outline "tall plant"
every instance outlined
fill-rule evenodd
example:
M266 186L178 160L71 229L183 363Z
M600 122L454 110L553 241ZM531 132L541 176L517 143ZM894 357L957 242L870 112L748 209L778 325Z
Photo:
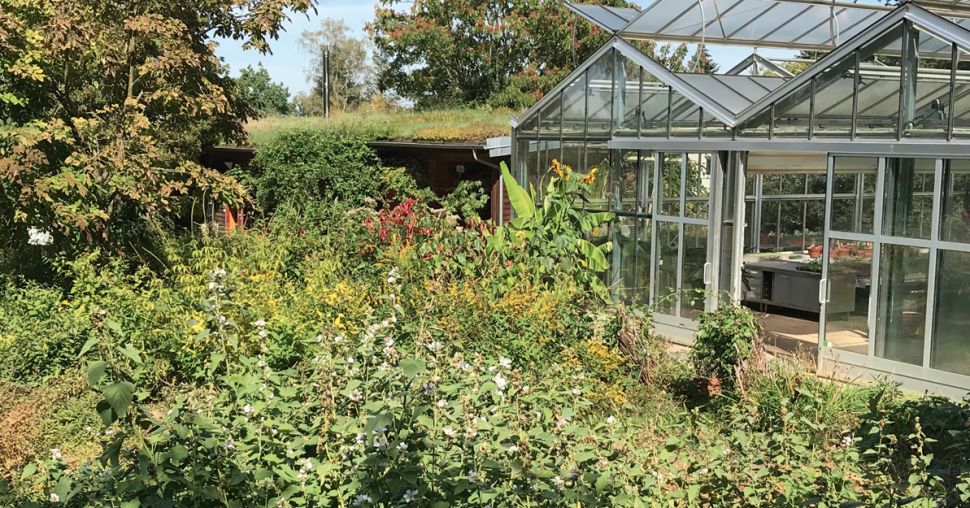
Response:
M528 192L517 183L503 162L501 168L512 206L517 217L503 227L497 228L490 242L493 249L511 245L525 249L535 262L527 268L531 274L553 280L565 274L575 277L577 281L587 284L605 299L609 297L605 286L597 274L605 271L609 266L605 254L612 250L612 241L596 246L585 238L603 224L613 220L615 214L608 212L588 213L575 207L576 203L586 201L596 178L596 168L586 175L576 173L570 168L553 159L552 170L556 175L550 180L541 206L537 206L535 189L531 185Z

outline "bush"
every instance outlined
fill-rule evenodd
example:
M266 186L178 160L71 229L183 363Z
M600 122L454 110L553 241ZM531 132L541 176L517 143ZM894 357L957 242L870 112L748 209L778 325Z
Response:
M325 207L337 201L349 208L361 206L366 198L378 197L378 185L381 180L381 163L376 153L367 146L367 138L341 129L294 129L282 132L264 147L259 149L249 167L232 171L249 189L259 209L268 214L285 205L300 208L311 215L319 213L317 207Z
M730 304L722 304L713 312L700 314L699 326L693 351L693 358L699 371L713 379L719 379L724 389L731 390L735 387L737 375L736 368L742 360L746 359L760 336L761 326L753 312L746 308Z

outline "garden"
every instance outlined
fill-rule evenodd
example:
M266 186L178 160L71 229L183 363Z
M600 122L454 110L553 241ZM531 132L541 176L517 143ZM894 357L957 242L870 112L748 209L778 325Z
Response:
M0 296L0 504L7 506L199 507L288 506L962 506L969 501L968 403L903 394L890 381L862 386L817 378L802 360L768 359L758 341L759 325L754 313L732 304L702 316L696 346L690 353L670 354L665 340L651 332L651 309L615 303L602 280L609 244L595 246L584 239L614 218L575 209L603 176L579 174L555 162L543 204L536 208L529 190L509 184L518 219L503 228L475 219L476 193L435 201L401 169L383 168L362 141L345 132L289 131L261 150L251 169L237 173L264 213L251 228L224 234L210 227L158 231L152 264L94 250L68 257L51 245L31 245L27 255L50 266L49 278L9 274ZM341 180L348 168L368 178Z

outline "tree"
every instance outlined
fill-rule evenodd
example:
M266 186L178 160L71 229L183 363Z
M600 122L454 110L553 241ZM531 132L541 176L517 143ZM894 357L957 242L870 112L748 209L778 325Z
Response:
M379 76L380 90L393 89L403 97L413 100L420 107L458 105L482 105L519 107L531 105L606 42L610 34L578 17L566 8L564 0L511 0L504 2L490 2L479 0L415 0L408 12L397 11L392 8L405 0L381 0L374 22L367 27L375 43L379 60L386 63ZM631 7L625 0L603 0L600 4L618 7ZM681 61L688 50L683 45Z
M202 146L244 139L243 122L254 112L238 98L238 89L215 54L214 36L241 41L244 48L268 52L270 40L277 38L287 11L307 12L314 0L132 0L128 1L80 0L0 0L0 117L8 120L0 135L0 215L5 239L32 226L52 231L57 239L83 239L116 249L127 247L142 218L183 205L188 197L202 196L225 202L238 202L245 192L235 180L200 166L196 161Z
M365 37L353 37L349 26L341 20L327 18L322 21L318 30L303 30L299 43L302 49L312 55L310 66L305 71L307 82L313 83L313 93L318 99L314 100L304 97L300 102L305 105L304 115L322 115L322 97L323 87L322 60L324 48L329 46L330 56L330 93L331 107L342 110L355 107L367 100L374 91L374 68L370 62L371 42Z
M261 116L267 116L277 114L288 115L290 111L289 96L289 90L281 83L273 83L267 70L259 62L257 70L249 66L241 70L237 83L239 87L239 98L250 106Z

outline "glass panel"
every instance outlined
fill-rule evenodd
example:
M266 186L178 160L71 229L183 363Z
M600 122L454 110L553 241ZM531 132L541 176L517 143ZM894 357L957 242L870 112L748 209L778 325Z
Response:
M807 138L810 113L810 106L811 88L810 84L806 84L796 91L780 100L775 106L774 137L794 137Z
M781 182L782 178L780 174L767 174L763 176L762 185L762 195L767 196L774 196L782 194Z
M955 138L966 138L970 137L970 73L966 72L970 67L970 54L963 47L958 47L958 61L957 69L964 72L958 72L956 83L953 94L954 104L954 130L953 134Z
M941 225L940 239L944 241L964 243L970 243L970 161L964 160L945 160L944 167Z
M585 135L586 109L586 77L585 73L579 76L577 80L564 89L562 98L563 104L563 136L581 136Z
M638 169L637 150L632 150L622 151L618 150L614 150L614 156L616 159L616 164L613 179L613 209L618 211L635 212L637 203L637 185Z
M967 310L970 306L970 253L947 251L940 251L938 259L933 345L930 365L933 368L970 376L970 336L967 332L970 328L970 314Z
M554 175L551 168L553 160L558 160L561 158L560 141L556 140L542 140L538 142L540 152L539 169L540 184L537 190L537 199L541 200L551 179Z
M805 221L805 201L799 200L795 201L791 200L786 200L781 202L780 209L781 218L780 225L780 244L779 251L798 252L804 251L806 247L803 229Z
M892 138L897 137L897 124L899 108L900 77L899 70L899 57L874 56L878 51L891 47L897 55L902 43L902 24L881 36L870 45L862 50L862 67L860 67L860 83L858 93L858 106L857 137Z
M931 235L931 225L933 197L932 193L935 169L935 160L931 159L887 159L884 199L883 235L911 238L929 239ZM929 192L925 190L928 186Z
M738 136L748 138L767 138L769 135L769 130L771 118L771 112L769 107L764 110L738 127Z
M635 238L635 218L626 216L622 216L617 218L612 228L614 249L613 253L614 263L613 287L620 300L631 303L635 297L635 278L636 270L635 251L636 247Z
M673 154L668 153L664 154L663 178L662 187L661 214L671 216L681 216L681 204L680 200L681 192L681 174L683 162L683 154L677 153Z
M927 299L927 276L929 269L929 249L885 244L881 247L879 281L879 293L877 301L877 311L876 357L918 365L922 365Z
M695 218L707 218L708 216L711 181L711 154L689 154L687 161L687 178L685 187L686 195L685 216Z
M520 182L525 181L527 187L529 182L535 185L538 172L538 155L536 152L537 141L517 137L517 151L516 155L518 163L518 173L516 177Z
M727 127L724 123L719 120L710 113L704 110L703 131L703 136L713 138L724 138L731 137L732 133L731 128Z
M920 48L915 64L918 68L915 77L915 96L907 111L904 135L908 137L935 138L946 138L947 123L945 105L950 103L950 61L951 45L915 26L914 36L916 45ZM924 50L942 50L946 59L930 58L924 57Z
M639 213L654 213L653 201L654 197L654 170L656 153L650 151L641 151L640 156L640 171L639 182L641 195L639 209Z
M562 159L561 163L575 171L579 171L579 168L584 167L585 146L585 142L581 141L563 141Z
M695 104L675 90L672 91L671 120L671 137L690 137L697 138L699 135L700 117L700 107Z
M590 136L596 135L607 136L611 133L612 123L613 73L614 62L613 49L589 67L588 74L589 78L588 87L588 127Z
M533 115L518 126L517 131L519 136L532 134L533 139L537 131L537 115Z
M875 201L874 196L876 173L878 166L878 159L874 158L852 157L837 157L835 160L831 225L832 231L838 231L868 234L874 234Z
M640 74L641 68L621 53L616 52L617 66L614 100L614 136L637 136L637 114L639 103Z
M778 248L779 242L778 231L779 213L781 202L776 200L766 200L762 202L760 231L759 248L761 252L775 252Z
M851 131L853 95L853 88L855 77L855 54L850 54L827 69L816 78L815 93L815 119L814 136L821 137L833 137L850 138Z
M829 247L828 287L829 299L826 308L825 340L829 347L868 356L870 335L869 324L869 308L872 261L871 250L858 256L853 255L849 247L855 243L832 238Z
M641 132L643 137L655 137L666 138L670 95L670 88L645 71L644 71L642 96L641 101Z
M682 280L681 317L696 320L705 308L705 296L706 286L704 282L704 271L707 258L708 227L694 224L684 224L684 243L683 248L684 262Z
M553 137L558 138L560 134L562 122L561 121L561 95L557 95L555 99L550 101L542 110L539 115L540 127L540 136L545 137Z
M597 172L588 198L590 202L586 207L598 210L609 210L609 192L610 156L610 152L605 142L590 142L587 147L587 167L591 169L596 168ZM577 170L578 173L587 174L589 171L581 171Z
M637 298L640 303L648 303L650 292L650 275L652 267L651 238L651 219L637 218L637 249L636 272Z
M677 279L678 257L679 227L677 223L659 221L658 226L658 247L657 284L655 304L657 312L676 316L677 302Z

